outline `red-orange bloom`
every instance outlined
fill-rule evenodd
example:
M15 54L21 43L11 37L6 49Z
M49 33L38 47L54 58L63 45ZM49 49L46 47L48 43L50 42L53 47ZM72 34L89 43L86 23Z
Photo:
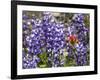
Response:
M77 37L75 35L71 35L68 37L68 41L73 44L76 43L78 43L79 42Z

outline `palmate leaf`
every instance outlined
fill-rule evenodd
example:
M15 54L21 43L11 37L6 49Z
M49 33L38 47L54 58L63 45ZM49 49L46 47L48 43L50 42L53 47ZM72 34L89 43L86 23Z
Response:
M41 54L39 54L40 61L41 60L38 64L38 67L43 68L47 67L47 63L48 61L47 57L47 53L45 52Z

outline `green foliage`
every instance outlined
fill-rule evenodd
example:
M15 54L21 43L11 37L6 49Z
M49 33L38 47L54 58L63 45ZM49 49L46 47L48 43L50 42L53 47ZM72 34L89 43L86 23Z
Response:
M76 64L75 65L75 61L71 56L70 59L67 55L66 57L66 64L65 62L64 67L66 67L75 66Z
M39 54L40 61L41 60L38 64L38 67L43 68L47 67L47 63L48 61L47 57L47 53L45 52L41 54Z
M88 27L90 26L90 23L89 20L90 22L89 18L90 20L89 15L85 15L84 22L87 28Z

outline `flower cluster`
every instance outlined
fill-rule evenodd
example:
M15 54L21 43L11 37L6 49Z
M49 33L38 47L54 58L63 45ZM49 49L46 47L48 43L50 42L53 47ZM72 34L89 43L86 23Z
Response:
M74 61L76 66L81 66L89 64L88 63L88 59L87 61L89 54L89 28L87 27L86 26L84 22L84 14L73 14L73 15L72 19L70 23L69 22L67 28L65 24L65 23L62 22L57 20L52 13L53 12L41 12L41 17L40 18L33 15L26 14L24 10L23 12L22 19L23 23L22 27L23 31L23 49L22 53L23 52L22 56L23 60L23 69L27 69L41 67L41 65L41 64L45 64L42 66L51 67L58 67L65 66L68 64L69 64L66 56L68 56L68 58L72 58Z
M89 41L88 43L89 39L89 28L86 27L84 23L84 15L82 14L74 14L73 18L71 23L67 29L67 36L69 40L66 41L68 41L67 44L67 51L69 52L69 56L73 56L76 62L76 64L80 66L88 64L87 63L87 54L89 50Z
M28 18L27 15L23 15L23 45L25 48L28 54L25 56L29 57L31 54L31 56L33 59L30 61L33 61L29 63L28 65L31 67L31 63L34 62L33 64L32 65L36 64L35 65L39 64L35 62L38 62L40 61L37 61L37 58L36 59L36 61L34 61L34 55L35 57L39 57L38 56L38 54L44 53L42 52L45 51L48 53L48 62L52 64L48 66L59 66L60 62L59 56L60 50L61 49L63 48L65 43L64 42L65 38L64 31L64 24L60 22L57 22L50 12L43 12L43 18L41 20L37 19L34 17L31 18L33 19ZM24 62L23 60L23 64L26 64L25 60ZM27 61L26 57L24 57L26 61ZM36 65L35 67L37 67Z
M64 48L65 44L65 39L64 28L64 24L61 22L57 22L54 17L50 12L44 12L43 15L43 23L42 23L45 39L46 45L45 43L46 50L48 54L49 62L51 62L52 65L51 66L57 67L55 66L60 66L60 61L59 57L60 53L60 50Z
M26 15L23 13L23 46L24 48L23 52L23 56L24 58L22 59L27 61L23 61L23 64L26 64L26 62L28 67L29 65L28 69L30 67L37 67L37 64L39 61L37 54L41 54L42 52L42 50L41 49L44 44L42 41L43 37L44 38L42 34L43 34L43 31L41 25L42 27L41 20L37 19L33 16L31 19ZM27 67L24 66L24 68L27 68ZM32 58L31 59L31 60L28 59ZM26 55L24 54L27 53Z

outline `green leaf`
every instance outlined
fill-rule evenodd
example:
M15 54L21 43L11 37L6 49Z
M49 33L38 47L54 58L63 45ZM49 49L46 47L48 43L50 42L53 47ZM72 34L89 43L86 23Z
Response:
M47 53L45 52L41 54L39 54L40 61L41 60L39 64L37 65L40 67L47 67L47 63L48 61L47 57Z

